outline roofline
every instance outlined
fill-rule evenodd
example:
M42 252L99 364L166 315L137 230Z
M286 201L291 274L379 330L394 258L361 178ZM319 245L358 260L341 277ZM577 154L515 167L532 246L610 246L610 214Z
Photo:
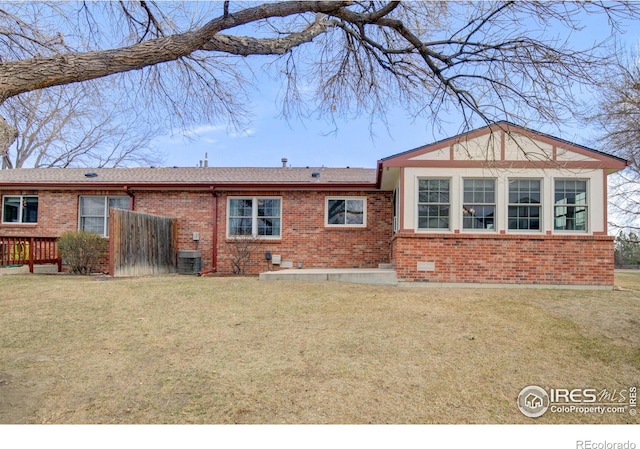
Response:
M383 172L383 160L381 159L377 161L376 176L376 181L375 186L376 184L376 189L380 190L381 188Z
M365 183L361 182L311 183L307 182L303 183L296 182L284 183L271 183L267 182L261 183L208 182L192 183L168 182L157 183L149 182L137 182L133 183L121 182L101 182L97 183L89 182L80 183L58 182L0 182L0 189L28 189L47 190L54 189L77 190L107 190L112 189L117 190L121 189L152 190L196 190L209 191L212 187L217 191L250 190L345 190L353 191L364 190L377 190L376 182Z
M412 153L418 150L425 149L429 147L440 146L450 141L454 143L464 136L494 127L504 130L512 127L549 139L558 141L572 147L577 147L587 151L591 152L623 162L628 167L629 161L621 157L598 150L549 134L519 125L513 123L508 121L499 121L494 123L490 124L474 129L424 145L383 158L380 161L384 162L391 159Z

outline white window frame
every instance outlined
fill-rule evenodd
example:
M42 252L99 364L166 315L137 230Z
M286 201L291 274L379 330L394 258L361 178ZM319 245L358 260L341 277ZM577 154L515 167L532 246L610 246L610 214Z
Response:
M449 177L418 177L415 186L415 228L417 232L446 233L451 231L453 224L453 189L454 191L453 179ZM448 219L448 228L424 228L420 227L420 217L419 208L421 204L423 205L444 206L448 206L449 210ZM448 203L438 203L420 202L420 181L430 181L428 180L441 181L449 181L449 199Z
M505 228L508 233L525 233L538 234L543 232L544 228L545 205L544 188L545 186L544 179L532 177L512 177L507 179L506 186L506 201L507 205L506 212L506 223ZM512 207L539 207L539 229L509 229L509 223L510 218L509 213L509 209ZM510 183L514 181L535 181L539 182L540 188L540 203L510 203Z
M251 222L252 230L251 237L258 239L271 240L279 240L282 238L283 228L283 222L282 218L283 210L283 201L281 196L227 196L226 229L226 239L233 239L247 237L247 236L230 234L230 224L231 200L252 200L252 211ZM278 218L280 223L278 235L258 235L258 221L260 217L258 215L258 200L279 200L280 204Z
M9 194L2 196L2 224L23 225L36 225L38 222L39 214L39 200L38 195L25 195L17 194L15 195ZM19 204L18 221L6 221L5 212L5 202L7 198L19 198ZM36 213L36 222L24 222L23 217L26 206L25 207L25 202L27 198L35 198L38 200L37 204Z
M500 185L497 178L493 177L469 177L461 179L460 197L461 201L459 208L460 214L460 227L462 232L469 233L476 233L497 232L498 228L499 206L498 201ZM465 191L465 181L493 181L494 185L494 201L490 203L476 202L475 201L467 202L464 197ZM490 206L494 206L493 227L489 228L465 228L464 223L465 216L469 214L476 214L472 207L470 211L466 211L466 205L473 206L482 206L480 207Z
M551 214L552 223L551 227L554 233L566 233L585 234L590 232L590 184L589 179L579 178L565 178L559 177L552 179L553 189L552 188L553 194L552 216ZM556 207L584 207L586 216L585 219L585 230L567 229L556 229ZM568 204L556 203L556 181L577 181L585 183L585 202L583 203Z
M366 228L367 224L367 197L363 196L329 196L325 198L325 208L324 221L325 227L334 228ZM362 202L363 223L359 224L350 223L336 224L329 224L329 201L345 201L345 212L346 210L346 201L358 201Z
M393 216L393 233L398 233L400 230L400 216L401 210L400 203L401 199L400 190L400 183L398 183L392 194Z
M98 235L105 237L109 237L109 200L115 198L122 199L126 199L128 205L126 210L130 209L129 208L129 202L130 200L128 196L120 195L81 195L78 200L78 230L83 232L82 225L82 219L88 217L100 217L97 215L82 215L82 204L83 198L102 198L104 206L103 211L103 215L99 216L104 219L103 224L103 232Z

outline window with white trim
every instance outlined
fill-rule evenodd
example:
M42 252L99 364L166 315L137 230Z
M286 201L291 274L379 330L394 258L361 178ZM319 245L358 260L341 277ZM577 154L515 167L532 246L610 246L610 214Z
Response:
M533 179L518 179L509 181L508 203L508 230L516 230L541 231L541 181Z
M250 236L262 238L281 238L281 223L282 217L281 198L277 197L228 197L227 230L228 237L237 237Z
M129 210L130 201L128 196L81 196L79 200L79 231L92 232L105 237L109 235L109 208Z
M423 230L428 230L441 229L448 230L450 227L450 179L418 179L418 229Z
M366 198L362 197L327 197L325 204L325 225L331 227L366 227Z
M394 189L392 198L393 216L393 232L396 233L399 231L400 203L399 197L400 193L400 189L399 185Z
M496 201L496 183L495 179L463 179L463 206L462 210L463 216L463 229L469 229L473 230L484 229L495 229Z
M555 179L554 184L554 230L567 231L587 231L588 227L587 180L575 180Z
M8 195L3 197L3 204L2 223L33 224L37 223L38 215L38 197L33 195Z

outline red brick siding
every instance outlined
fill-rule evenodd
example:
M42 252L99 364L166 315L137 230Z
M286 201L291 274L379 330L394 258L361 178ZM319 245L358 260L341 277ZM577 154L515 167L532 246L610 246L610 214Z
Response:
M126 196L122 190L110 191L103 190L82 192L58 190L45 190L41 191L25 190L0 192L1 196L18 194L27 195L38 195L38 224L10 224L0 223L0 236L49 237L59 237L64 231L78 231L78 204L80 195ZM108 257L106 255L98 270L108 272Z
M212 229L214 217L213 202L213 195L209 192L196 191L192 192L180 191L140 191L135 194L134 210L140 212L174 218L178 219L178 250L201 250L202 264L204 269L212 267L212 250L213 234ZM198 232L200 240L196 243L193 239L193 232Z
M196 249L192 232L199 232L200 238L197 248L202 251L203 269L213 268L213 218L217 216L217 271L223 273L231 273L230 241L226 239L227 196L282 196L282 239L261 241L247 268L251 274L268 269L263 253L267 251L307 267L376 267L378 263L393 262L400 279L439 282L525 283L552 284L613 285L613 238L605 236L543 236L452 234L401 234L394 237L390 246L392 215L391 192L234 192L217 192L217 215L213 211L214 196L210 192L154 191L138 191L135 197L135 211L178 218L179 249ZM64 232L78 230L78 196L83 195L123 195L124 191L3 191L2 194L37 194L39 198L38 224L0 224L0 236L56 237ZM326 196L367 196L367 228L336 229L324 227L325 200ZM417 272L417 262L435 262L435 272ZM106 259L102 268L107 270Z
M282 238L278 240L266 240L260 243L248 266L248 272L254 274L268 269L263 252L269 251L295 263L301 262L304 267L373 267L390 261L389 239L391 234L391 208L390 192L291 192L274 191L270 192L217 192L217 271L223 273L232 273L230 242L226 237L227 196L277 196L282 198ZM196 191L136 191L134 210L178 219L178 233L179 249L199 249L202 253L202 266L205 270L213 267L213 241L214 197L210 192ZM0 225L0 235L13 236L41 236L56 237L66 231L78 230L78 196L83 195L101 195L116 196L125 194L122 190L110 191L45 191L13 192L3 191L2 194L37 194L39 198L39 210L38 223L34 225ZM326 196L367 196L367 228L336 229L324 227L324 205ZM197 245L193 240L193 232L199 232L200 239ZM105 272L108 268L108 260L100 266ZM271 270L280 268L272 265Z
M305 268L320 267L343 268L364 268L377 267L379 263L390 263L389 241L392 231L392 209L390 192L310 192L306 191L284 192L273 191L269 192L221 192L218 202L218 272L227 273L232 271L230 244L234 243L226 237L227 197L232 196L280 196L282 200L282 238L278 240L263 240L252 257L247 269L251 274L265 271L268 267L264 257L266 251L280 255L283 260L292 261L295 268L299 262ZM324 227L326 196L336 197L347 196L364 196L367 200L367 228L353 228L341 229ZM273 265L269 268L276 271L280 267Z
M33 191L0 191L1 196L18 194L38 196L38 224L0 224L0 235L15 236L57 237L66 231L78 231L78 199L80 195L126 196L123 191L89 191L80 193L75 191L61 191L53 190Z
M400 279L412 281L426 281L452 283L484 283L612 286L614 281L613 252L613 238L606 236L541 236L437 234L429 235L406 234L397 236L392 242L392 259ZM417 271L417 262L435 262L435 271Z

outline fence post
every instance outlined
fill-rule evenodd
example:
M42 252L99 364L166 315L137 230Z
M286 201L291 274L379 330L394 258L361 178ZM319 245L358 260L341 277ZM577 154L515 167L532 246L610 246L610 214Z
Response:
M35 240L32 236L29 240L29 253L28 258L29 256L29 261L28 261L30 273L33 273L34 271L35 248Z
M57 238L53 243L54 253L56 257L56 260L58 268L58 272L62 272L62 258L59 252L57 245Z

